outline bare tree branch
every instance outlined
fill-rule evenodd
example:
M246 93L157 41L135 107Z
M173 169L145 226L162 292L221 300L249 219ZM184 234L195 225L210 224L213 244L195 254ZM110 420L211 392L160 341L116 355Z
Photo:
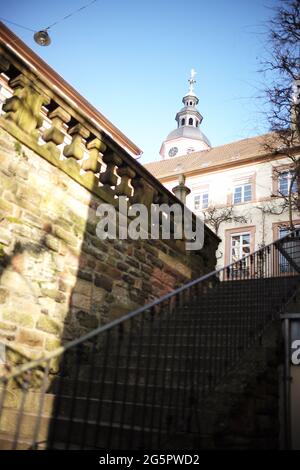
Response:
M237 215L235 214L233 206L222 208L217 208L214 206L209 206L207 210L204 213L204 219L205 223L211 226L216 234L218 234L221 223L226 222L232 222L247 223L247 219L245 216Z
M279 5L274 9L275 13L268 26L268 35L269 55L262 62L262 70L265 74L268 84L265 89L265 97L271 106L271 110L268 116L270 130L276 133L276 143L266 143L266 148L272 155L279 154L290 159L290 169L292 173L292 177L289 183L288 194L275 193L272 197L281 197L289 211L289 224L293 229L293 211L300 209L299 185L300 181L300 158L299 154L300 148L300 0L282 0ZM296 180L299 191L294 192L293 184ZM276 175L279 177L280 169Z

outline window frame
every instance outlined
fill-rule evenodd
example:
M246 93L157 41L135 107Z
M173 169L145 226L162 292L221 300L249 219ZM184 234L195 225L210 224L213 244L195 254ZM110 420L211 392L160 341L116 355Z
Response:
M245 231L247 232L235 233L231 234L230 239L230 264L238 261L244 257L249 255L251 251L251 232L249 231ZM236 237L243 237L245 236L249 236L249 244L245 245L244 245L240 243L239 250L240 248L240 252L243 250L243 246L248 246L249 248L249 253L247 253L243 256L240 256L242 254L240 253L239 253L239 257L237 260L233 260L232 258L233 244L233 238Z
M242 204L255 203L256 201L256 172L250 172L252 173L240 174L236 175L231 178L230 186L228 186L227 199L227 206L237 206ZM241 186L246 185L251 185L251 201L234 202L234 198L235 188Z
M285 170L280 171L280 174L278 174L278 192L279 196L286 197L289 195L290 188L291 184L291 181L295 173L295 171L290 168ZM284 174L287 174L287 192L285 195L282 191L280 187L281 181L281 179ZM297 184L297 179L295 179L292 184L296 186L294 190L292 190L291 194L293 194L297 192L298 191Z
M253 186L252 182L241 182L243 183L234 184L232 196L232 205L243 204L254 201L253 200ZM249 185L251 193L251 197L249 200L245 200L245 187ZM235 200L235 191L237 188L241 188L241 200L237 202Z
M280 192L280 185L279 180L281 173L289 172L293 172L293 168L292 168L291 164L284 164L286 165L274 166L272 168L272 178L273 182L272 187L272 194L275 196L283 198L288 196L281 195ZM297 185L296 192L298 191L298 182L296 178L295 183Z
M209 188L207 189L199 190L193 194L193 209L195 212L200 211L202 211L208 208L209 204ZM206 195L207 193L207 206L205 207L203 207L203 196ZM195 207L196 197L200 197L200 202L201 202L198 208Z
M235 235L240 235L248 233L250 234L250 253L253 253L255 250L255 242L256 228L255 224L250 226L244 226L225 230L225 248L224 265L228 265L231 264L231 237Z

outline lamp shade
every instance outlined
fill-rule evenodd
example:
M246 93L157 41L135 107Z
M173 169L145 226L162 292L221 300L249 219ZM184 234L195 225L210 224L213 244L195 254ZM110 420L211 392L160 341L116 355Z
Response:
M42 46L48 46L51 42L51 40L47 30L40 30L34 34L34 39L36 43Z

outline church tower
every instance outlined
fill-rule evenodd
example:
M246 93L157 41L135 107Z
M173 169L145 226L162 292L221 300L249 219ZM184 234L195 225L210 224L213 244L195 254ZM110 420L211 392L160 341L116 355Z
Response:
M177 128L170 133L162 144L160 151L161 158L165 159L188 154L195 151L208 150L206 149L212 148L210 142L200 129L200 125L203 119L203 118L197 108L199 100L194 91L195 78L196 72L192 69L189 81L189 88L188 92L182 99L184 106L176 115L175 119L177 122Z

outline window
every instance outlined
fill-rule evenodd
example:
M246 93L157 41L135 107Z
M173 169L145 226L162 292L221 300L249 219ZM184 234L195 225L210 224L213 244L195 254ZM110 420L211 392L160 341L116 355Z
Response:
M232 263L236 263L229 270L229 278L241 278L250 274L251 268L250 258L247 256L255 250L255 238L256 226L245 226L240 228L226 229L225 232L225 255L224 257L225 265L228 265ZM242 260L241 264L236 262Z
M299 246L296 245L298 244L287 242L283 247L284 249L286 254L292 259L297 260L299 251ZM292 268L287 258L281 253L279 253L279 269L280 273L291 273L292 269ZM279 227L279 238L282 238L286 236L290 233L289 229L285 227ZM300 225L295 225L295 228L299 229Z
M181 125L184 126L185 125L185 121L184 117L181 121Z
M193 125L193 118L189 118L189 125Z
M230 257L230 262L232 263L237 261L244 257L250 253L251 241L251 234L249 232L245 233L235 234L231 235Z
M297 192L297 181L295 180L292 182L292 180L294 176L294 172L289 170L283 172L279 175L278 182L278 186L279 194L284 196L288 196L291 185L292 184L291 193Z
M233 199L233 203L236 204L246 202L248 202L252 200L252 185L250 184L240 184L242 185L235 186L234 190Z
M199 193L194 196L194 207L195 211L207 208L208 206L209 196L208 191L204 191L206 192Z

